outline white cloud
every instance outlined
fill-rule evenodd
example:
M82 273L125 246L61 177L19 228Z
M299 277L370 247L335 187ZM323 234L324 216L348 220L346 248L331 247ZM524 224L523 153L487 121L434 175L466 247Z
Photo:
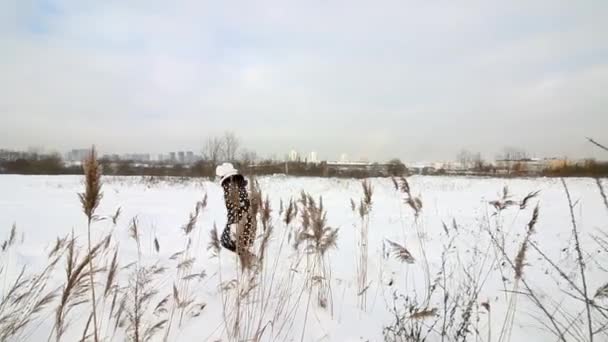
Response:
M606 3L559 2L461 3L334 1L179 2L175 4L158 1L104 2L64 0L42 8L40 3L12 0L0 4L0 75L0 146L50 145L62 149L96 143L111 151L192 149L209 135L231 128L262 154L284 153L284 145L317 150L331 157L343 151L377 160L397 156L407 159L450 158L463 146L491 155L505 144L520 144L537 154L587 153L589 147L577 143L585 134L608 140L605 130L608 101L601 93L608 84L608 28Z

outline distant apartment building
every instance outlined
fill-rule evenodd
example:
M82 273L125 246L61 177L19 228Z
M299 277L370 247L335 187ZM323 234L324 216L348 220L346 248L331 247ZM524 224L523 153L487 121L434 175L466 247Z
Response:
M120 155L116 154L104 154L101 159L107 160L110 161L119 161L120 159Z
M14 161L21 158L24 158L25 154L24 152L0 149L0 161Z
M310 153L308 161L311 163L318 163L318 160L317 153L314 151Z
M157 161L161 162L170 161L170 155L168 154L162 154L162 153L157 155Z
M341 154L339 161L342 163L347 163L349 162L348 155L346 153L342 153L344 154Z
M431 174L437 172L437 167L439 164L432 162L415 162L417 163L412 163L407 166L407 168L411 174L420 174L424 175Z
M88 155L91 151L88 149L71 149L66 155L66 161L71 162L80 162L84 160Z
M288 160L294 162L299 160L299 154L296 150L292 150L289 152L288 159Z
M134 154L125 154L121 159L133 161L142 162L147 162L151 160L150 154L146 153L136 153Z
M158 154L156 160L160 162L173 163L189 164L193 164L200 160L200 156L196 155L193 151L179 151L177 152L170 152L166 154Z

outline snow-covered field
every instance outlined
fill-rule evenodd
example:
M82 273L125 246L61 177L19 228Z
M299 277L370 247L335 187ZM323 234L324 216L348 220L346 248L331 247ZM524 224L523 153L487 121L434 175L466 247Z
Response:
M265 320L271 321L260 340L349 341L383 341L383 327L394 324L394 294L407 296L416 301L419 309L436 309L430 317L418 319L425 335L434 319L440 319L429 334L428 342L441 340L444 294L448 293L448 302L461 296L455 319L457 325L462 319L468 283L479 289L478 298L471 304L470 340L488 341L488 329L494 342L499 340L509 305L516 305L510 341L556 341L545 315L526 294L513 295L511 291L528 292L523 284L516 285L513 272L490 237L489 231L496 235L511 260L515 260L537 202L540 210L531 240L581 288L581 282L567 198L560 179L499 179L413 176L409 178L412 195L420 197L423 207L418 219L389 179L372 179L373 193L369 227L369 249L367 309L359 310L356 282L356 237L362 224L358 214L351 209L351 198L358 204L364 193L359 180L275 177L258 178L261 191L270 199L274 229L269 256L271 263L280 258L278 269L280 280L291 271L296 284L303 284L304 266L294 271L285 266L295 253L291 246L277 248L286 228L279 215L281 199L285 205L291 198L298 199L302 190L317 198L322 195L328 226L339 229L337 247L328 252L332 305L322 309L313 299L306 318L307 290L300 302L290 298L295 314L274 318L271 311ZM160 299L171 293L176 281L176 261L170 257L184 248L187 240L182 229L196 205L207 193L208 201L191 234L192 273L205 272L205 276L192 281L186 290L202 310L183 319L178 329L179 317L175 317L168 340L201 341L230 340L224 324L230 314L223 304L230 292L226 287L237 271L236 259L224 250L218 259L207 248L214 222L221 230L226 219L222 190L216 183L202 180L145 182L139 177L106 178L103 185L103 198L97 212L100 217L112 216L120 206L122 212L115 227L110 219L95 222L92 228L95 242L113 229L112 246L118 246L120 267L137 260L137 245L129 236L129 224L137 216L141 245L141 264L158 263L168 269L154 284ZM74 176L25 176L3 175L0 179L0 242L9 236L12 224L17 223L17 242L11 249L1 254L3 297L24 264L29 272L39 271L49 260L48 254L58 236L75 235L80 246L86 243L86 220L76 193L83 191L83 178ZM605 252L592 237L608 232L608 213L594 179L567 179L584 255L589 296L608 281ZM528 248L523 272L526 283L558 319L576 322L572 327L558 326L569 334L566 340L575 340L574 336L585 336L587 323L584 303L570 295L580 296L567 281L532 248ZM16 340L41 341L51 336L57 304L55 300ZM63 339L70 341L80 339L89 310L80 305L69 317L73 323ZM412 265L385 255L391 250L386 239L404 245L416 260ZM488 202L502 198L503 186L508 186L511 200L519 202L496 215L496 209ZM52 275L48 289L59 288L64 284L64 265L62 261ZM287 337L273 338L282 317L289 317ZM594 330L608 321L598 309L592 315ZM527 194L539 190L540 194L521 210L519 203ZM102 330L105 341L112 339L111 328L105 322ZM96 277L102 290L106 275L101 271ZM597 332L596 340L608 340L607 333ZM119 277L126 282L129 269L122 269ZM289 296L297 297L301 290L295 285ZM297 228L302 222L299 215L289 229ZM600 297L595 302L608 305L608 300ZM398 310L403 309L403 300L397 299ZM159 242L159 253L154 248L154 238ZM445 273L441 273L443 256L445 260ZM483 304L489 302L491 317ZM429 287L435 288L426 301ZM162 339L164 330L153 339ZM113 340L123 340L119 332Z

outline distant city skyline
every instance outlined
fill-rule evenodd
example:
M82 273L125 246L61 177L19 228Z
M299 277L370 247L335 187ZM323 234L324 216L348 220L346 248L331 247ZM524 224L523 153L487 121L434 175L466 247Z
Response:
M190 150L162 152L158 153L145 152L131 153L113 153L96 148L99 157L114 160L159 161L165 161L191 164L197 161L204 159L204 153ZM296 149L292 149L282 154L267 156L257 155L256 160L273 159L273 160L296 161L317 163L323 161L339 163L359 162L370 163L380 163L389 162L393 157L385 160L369 158L365 156L359 157L351 157L346 153L342 153L338 156L334 158L328 157L319 157L318 151L302 152ZM70 149L64 152L40 147L30 147L26 149L10 149L0 146L0 151L11 151L26 153L49 154L56 153L60 155L64 160L69 162L80 161L86 157L90 151L90 148L82 148ZM404 160L399 158L396 158L409 165L427 165L447 163L461 163L462 153L470 153L469 159L476 154L469 151L460 151L460 153L451 158L439 159ZM515 150L516 154L513 160L521 159L544 160L549 160L553 159L560 160L568 159L575 160L580 160L589 159L589 157L573 158L569 158L565 156L542 156L533 154L529 154L523 150ZM480 156L484 162L498 162L502 160L510 160L510 156L505 156L505 153L513 153L513 150L508 149L491 156ZM608 160L608 157L605 156L597 160Z

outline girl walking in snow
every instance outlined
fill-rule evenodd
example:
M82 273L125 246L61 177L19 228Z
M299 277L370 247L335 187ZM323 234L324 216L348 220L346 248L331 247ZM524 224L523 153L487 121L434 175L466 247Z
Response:
M243 176L229 163L225 163L216 167L216 174L220 179L220 184L223 188L225 201L227 212L227 222L220 239L221 245L225 248L240 255L247 251L253 244L255 237L255 225L250 210L250 202L247 190L247 182Z

